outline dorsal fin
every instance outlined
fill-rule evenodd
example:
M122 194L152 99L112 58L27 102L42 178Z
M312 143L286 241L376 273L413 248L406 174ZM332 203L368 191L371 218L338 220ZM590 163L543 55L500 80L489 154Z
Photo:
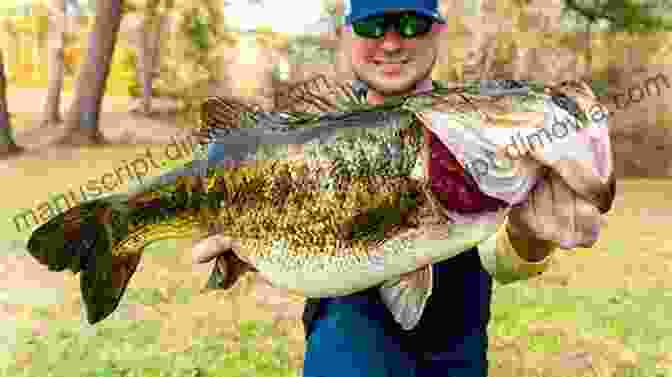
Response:
M339 82L323 74L319 74L305 80L298 81L282 91L279 97L282 101L275 111L301 112L307 112L311 113L320 112L333 112L343 110L338 104L344 99L351 101L358 101L352 83L348 82Z

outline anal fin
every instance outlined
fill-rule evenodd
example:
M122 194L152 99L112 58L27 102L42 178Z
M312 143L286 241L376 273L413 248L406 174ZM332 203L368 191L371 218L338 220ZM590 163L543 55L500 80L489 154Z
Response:
M398 281L390 281L379 288L382 300L390 311L397 323L399 323L404 330L412 330L419 322L427 302L432 292L433 279L432 274L432 265L427 265L422 268L404 275Z

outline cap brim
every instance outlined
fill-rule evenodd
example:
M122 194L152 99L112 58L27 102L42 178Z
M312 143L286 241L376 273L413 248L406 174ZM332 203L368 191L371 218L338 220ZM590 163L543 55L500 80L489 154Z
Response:
M345 18L345 24L351 24L365 19L369 17L383 15L387 13L395 13L405 11L411 11L431 18L435 20L436 22L444 24L447 22L446 19L437 12L433 12L422 9L405 9L401 10L382 10L384 11L377 10L365 11L360 14L349 19Z

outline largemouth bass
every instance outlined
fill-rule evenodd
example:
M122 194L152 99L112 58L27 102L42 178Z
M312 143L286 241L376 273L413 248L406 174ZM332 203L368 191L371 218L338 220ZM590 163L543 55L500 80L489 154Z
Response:
M487 177L474 177L474 167L466 163L470 153L461 153L459 162L467 171L466 176L451 168L459 188L428 184L433 157L429 154L433 134L440 135L432 121L442 112L432 112L439 98L450 98L449 105L469 94L452 91L440 96L410 96L370 107L350 103L349 112L332 112L324 114L247 112L235 121L252 123L251 127L209 129L212 141L218 143L226 155L218 160L194 160L130 192L85 202L48 221L33 232L27 247L32 256L53 271L70 270L81 275L81 289L89 323L97 323L115 311L141 258L142 251L149 243L163 239L201 237L208 228L237 241L237 247L215 264L208 286L228 289L245 270L258 271L270 284L309 298L345 295L381 284L393 284L403 275L470 250L496 232L511 205L521 202L539 177L539 167L493 166ZM472 127L455 127L466 146L473 145L494 152L496 143L474 136ZM212 99L205 105L208 113L220 111L227 101ZM525 119L537 119L538 112L527 110ZM473 93L462 105L478 102ZM482 106L492 106L492 102L481 101ZM290 152L299 145L301 153ZM425 301L426 291L418 297Z

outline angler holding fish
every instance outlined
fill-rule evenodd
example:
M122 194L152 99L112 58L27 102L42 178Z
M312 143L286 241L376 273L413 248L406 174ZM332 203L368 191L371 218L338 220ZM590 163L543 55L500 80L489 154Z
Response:
M307 334L304 376L486 376L487 333L492 277L505 284L535 276L545 270L556 247L591 246L598 238L601 214L610 209L615 189L605 116L599 122L589 112L596 98L584 83L552 86L512 81L453 84L430 81L443 23L436 1L424 0L347 1L344 37L358 81L351 85L334 83L319 77L288 93L292 106L269 113L226 98L210 98L203 105L204 134L210 144L208 160L195 160L130 192L87 202L58 216L34 231L27 246L31 255L51 270L81 272L81 289L89 323L97 323L115 310L147 244L160 239L212 235L194 248L196 263L215 261L208 287L229 289L245 271L256 271L274 285L309 298L304 316ZM554 121L568 119L584 124L574 135L515 158L503 154L500 141L508 141L514 133L536 132ZM494 161L487 173L473 171L471 160Z
M442 198L443 207L461 208L451 212L456 221L468 221L468 215L493 212L487 205L499 197L516 202L503 224L498 221L497 231L479 244L455 256L408 274L387 286L381 285L343 297L308 299L304 313L307 341L303 373L304 377L357 376L379 377L426 376L479 377L488 375L487 329L490 318L490 302L493 277L501 283L510 283L536 276L546 270L557 247L568 249L578 246L589 247L598 239L601 215L610 209L615 189L606 115L592 112L601 108L591 90L583 84L569 84L556 88L551 97L542 89L529 112L486 108L494 105L462 106L462 115L448 105L434 113L435 124L429 124L422 153L424 160L435 159L421 168L421 180L433 188L430 193ZM437 1L428 0L346 0L341 45L348 55L356 77L355 88L368 87L367 100L374 105L390 97L432 89L430 74L436 60L444 20L439 13ZM537 133L542 129L553 129L553 120L573 125L582 114L587 116L586 127L555 137L553 145L546 145L517 160L521 169L528 165L543 165L537 185L527 193L523 170L498 171L489 163L488 170L464 171L465 167L481 167L476 161L491 161L493 144L508 145L513 135ZM215 235L199 243L193 250L196 263L203 263L236 249L236 240L220 235ZM484 84L483 91L524 103L519 93L531 92L515 82ZM221 159L222 145L212 144L210 158ZM476 130L489 133L491 143L473 143L480 138ZM489 122L475 107L489 113L496 120ZM325 276L324 280L339 281L339 275ZM453 245L449 237L445 249ZM472 189L476 180L479 189ZM450 228L445 224L437 229Z

